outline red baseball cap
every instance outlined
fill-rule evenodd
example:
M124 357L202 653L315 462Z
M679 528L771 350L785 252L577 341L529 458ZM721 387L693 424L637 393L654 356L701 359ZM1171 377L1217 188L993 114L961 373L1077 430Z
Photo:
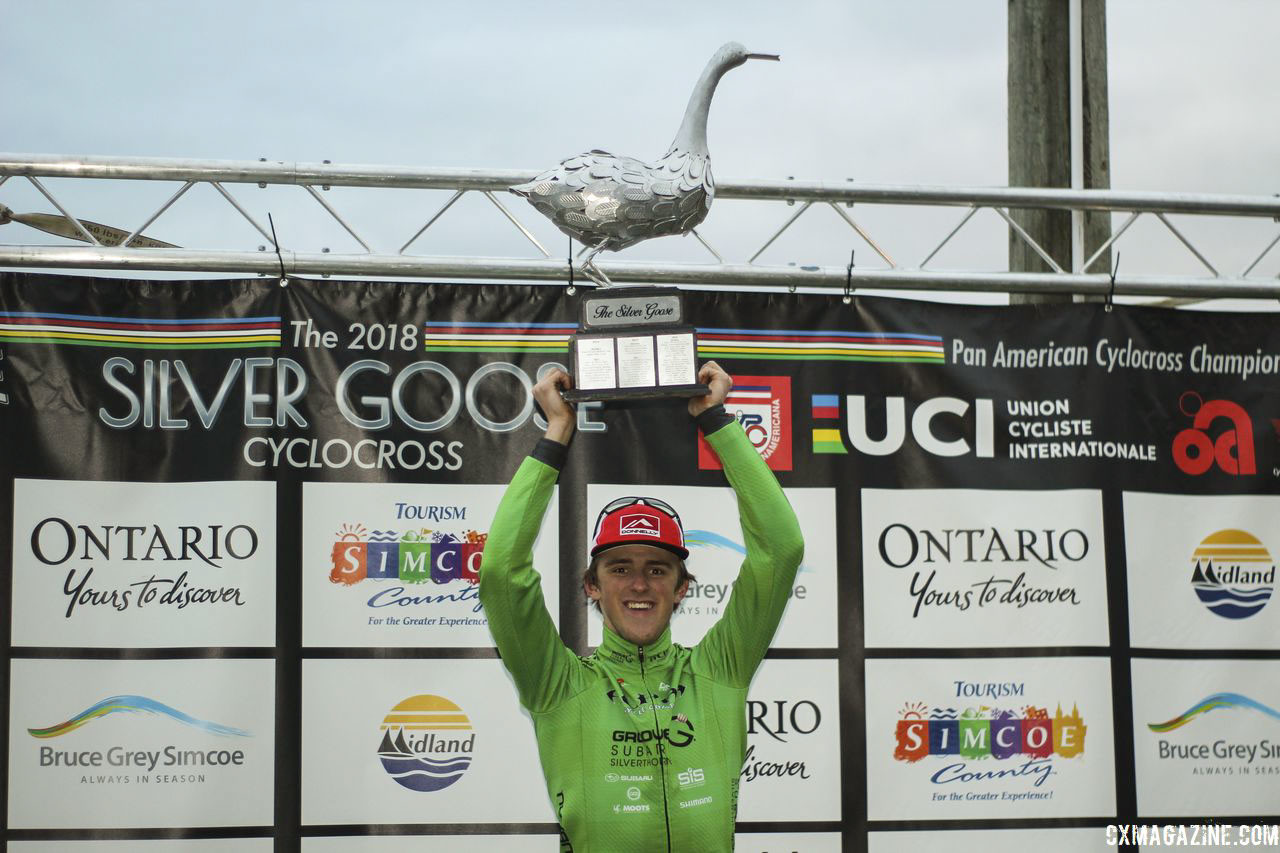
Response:
M590 556L594 557L606 549L622 545L643 544L665 549L686 560L690 552L684 545L683 529L678 515L670 505L660 500L646 497L627 497L614 500L604 507L598 517Z

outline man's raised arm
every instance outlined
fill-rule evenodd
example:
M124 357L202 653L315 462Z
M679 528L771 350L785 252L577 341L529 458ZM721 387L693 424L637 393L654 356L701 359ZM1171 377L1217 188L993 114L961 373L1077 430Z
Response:
M706 363L699 372L699 380L711 386L712 394L689 401L689 409L722 463L724 472L737 498L739 516L747 554L722 617L708 632L695 650L713 675L735 686L746 687L767 650L783 614L794 578L803 557L803 540L798 521L777 480L751 444L739 424L720 406L731 386L731 380L715 362Z
M519 691L522 704L535 712L553 705L567 688L576 656L561 642L543 599L540 575L533 568L532 550L575 428L575 411L562 399L561 390L572 386L568 374L556 369L536 384L532 392L548 420L548 429L529 457L525 459L504 494L486 540L481 566L479 593L496 646ZM557 572L559 564L548 568Z

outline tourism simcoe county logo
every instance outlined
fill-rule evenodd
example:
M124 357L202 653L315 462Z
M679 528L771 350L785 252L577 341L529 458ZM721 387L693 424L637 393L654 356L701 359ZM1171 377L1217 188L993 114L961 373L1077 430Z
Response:
M458 705L446 698L429 694L422 694L407 698L394 706L381 723L382 738L377 753L384 769L398 784L417 792L432 792L444 789L458 781L471 765L477 737L468 717Z
M1266 606L1273 592L1276 578L1276 566L1266 547L1257 537L1243 530L1229 529L1216 532L1205 538L1197 547L1192 556L1194 564L1191 585L1200 601L1213 613L1226 619L1243 619L1252 616Z
M343 524L332 546L329 578L332 583L352 585L368 580L388 580L417 584L429 582L442 584L457 580L478 584L481 558L487 534L467 529L460 534L422 528L401 532L394 530L370 530L358 524Z
M1067 716L1059 705L1052 718L1044 707L1025 706L1019 711L984 706L959 713L953 708L932 708L922 703L909 703L901 711L896 730L895 760L914 764L928 757L1002 761L1021 759L1023 763L1015 767L1006 767L974 769L964 762L950 762L932 775L931 779L935 784L979 782L1000 779L1034 778L1033 787L1039 787L1054 772L1049 761L1055 756L1067 760L1084 754L1087 727L1075 706Z

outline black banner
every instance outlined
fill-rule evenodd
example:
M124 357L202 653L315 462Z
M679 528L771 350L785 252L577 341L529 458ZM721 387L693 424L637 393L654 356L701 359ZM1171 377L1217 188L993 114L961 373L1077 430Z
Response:
M492 835L510 849L544 849L556 836L529 729L493 653L473 586L493 505L544 427L529 391L545 369L564 364L579 304L560 287L309 281L129 281L8 273L0 275L0 404L6 446L0 541L8 560L7 840L185 837L345 850L458 849ZM702 361L715 359L736 378L728 405L788 492L805 528L807 552L790 607L747 706L752 732L740 813L739 849L891 850L916 832L961 832L996 849L1083 849L1114 823L1273 822L1280 767L1280 606L1272 601L1280 530L1280 334L1271 316L1083 305L984 307L781 294L686 292ZM536 555L565 642L583 652L600 631L579 593L589 518L616 489L645 487L688 505L699 540L689 564L701 579L673 621L679 642L695 642L729 596L741 538L717 462L677 400L579 406L579 429ZM462 713L477 737L470 768L437 791L412 790L379 764L379 740L397 713Z

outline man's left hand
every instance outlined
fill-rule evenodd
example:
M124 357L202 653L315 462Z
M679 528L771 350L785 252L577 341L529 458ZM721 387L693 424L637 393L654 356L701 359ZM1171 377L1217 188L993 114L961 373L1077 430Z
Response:
M707 395L691 398L688 403L688 410L691 416L695 417L711 407L724 403L733 383L731 376L727 373L714 361L708 361L700 369L697 376L697 381L709 386L710 391Z

